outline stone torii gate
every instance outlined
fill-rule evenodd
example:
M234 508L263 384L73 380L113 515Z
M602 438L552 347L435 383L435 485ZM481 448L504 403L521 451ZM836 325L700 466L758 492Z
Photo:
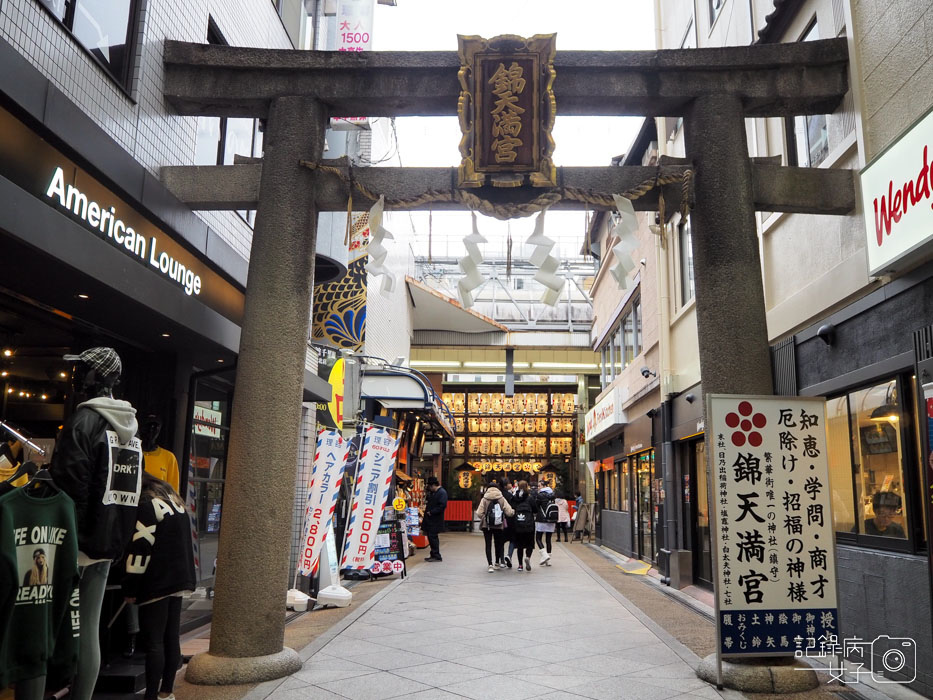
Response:
M320 52L242 48L167 41L164 48L166 102L179 115L266 118L263 161L230 166L164 168L164 182L194 209L257 209L236 378L210 649L192 660L187 673L191 682L219 684L253 682L284 676L301 668L297 653L284 647L284 608L299 432L301 394L311 302L318 211L346 211L349 189L343 179L301 164L321 164L328 117L352 114L391 116L457 115L459 58L456 52ZM834 112L847 91L847 50L844 38L813 42L702 49L625 52L557 52L554 90L559 115L683 116L688 158L662 167L662 174L693 172L691 202L700 362L705 393L772 394L772 380L755 210L843 215L855 207L852 171L782 167L770 159L749 159L744 119L751 117L787 117ZM456 186L456 169L368 168L353 171L352 177L391 201ZM558 187L620 193L659 174L656 167L559 168ZM485 200L507 203L527 202L542 193L540 188L471 189ZM633 202L637 210L657 210L660 190L671 212L681 206L680 184L657 188ZM373 201L354 191L354 203L368 208ZM584 205L564 200L554 207Z

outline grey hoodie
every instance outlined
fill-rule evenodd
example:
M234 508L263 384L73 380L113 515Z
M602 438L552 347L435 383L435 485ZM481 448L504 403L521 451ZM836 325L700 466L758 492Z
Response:
M78 408L85 407L92 409L103 417L112 427L119 437L121 444L125 444L137 434L138 424L136 417L136 410L129 402L108 397L98 397L79 404Z
M64 425L55 447L50 466L50 471L57 485L75 501L79 549L79 564L84 565L96 561L119 558L133 533L140 490L142 463L141 445L134 437L137 430L136 411L128 402L107 397L98 397L80 404ZM114 434L119 444L113 444L109 433Z

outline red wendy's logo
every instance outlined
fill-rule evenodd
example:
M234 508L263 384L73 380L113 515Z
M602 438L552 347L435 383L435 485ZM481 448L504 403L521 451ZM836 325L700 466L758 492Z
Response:
M759 447L762 442L762 436L755 428L762 429L768 421L763 413L753 413L753 405L747 401L741 401L738 406L738 413L732 411L726 415L725 421L728 427L736 429L731 436L732 443L737 447L742 447L747 443L753 447Z

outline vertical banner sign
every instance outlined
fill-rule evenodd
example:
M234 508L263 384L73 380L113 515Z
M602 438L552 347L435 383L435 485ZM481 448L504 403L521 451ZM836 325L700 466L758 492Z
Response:
M347 458L348 443L338 431L326 429L318 432L311 476L309 483L304 535L298 566L299 575L308 576L316 570L321 549L327 535L336 506Z
M341 562L341 569L369 569L374 559L375 540L395 466L399 443L399 439L384 428L376 426L367 426L359 458L359 463L353 499Z
M723 656L794 655L795 650L803 650L838 632L838 619L833 527L826 444L825 399L818 398L709 395L707 406L711 447L709 473L715 528L716 582L719 652Z
M194 480L195 472L193 465L189 463L188 471L187 490L187 500L186 504L188 511L190 521L192 545L192 549L196 574L196 580L200 582L200 556L197 521L197 499L196 488Z
M375 0L338 0L337 19L337 51L371 51L374 9Z

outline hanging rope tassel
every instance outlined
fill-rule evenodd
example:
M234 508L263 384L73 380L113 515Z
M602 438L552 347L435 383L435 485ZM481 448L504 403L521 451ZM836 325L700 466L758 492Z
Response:
M347 216L347 220L345 233L344 246L349 245L350 236L352 225L352 210L353 204L352 189L348 198Z

